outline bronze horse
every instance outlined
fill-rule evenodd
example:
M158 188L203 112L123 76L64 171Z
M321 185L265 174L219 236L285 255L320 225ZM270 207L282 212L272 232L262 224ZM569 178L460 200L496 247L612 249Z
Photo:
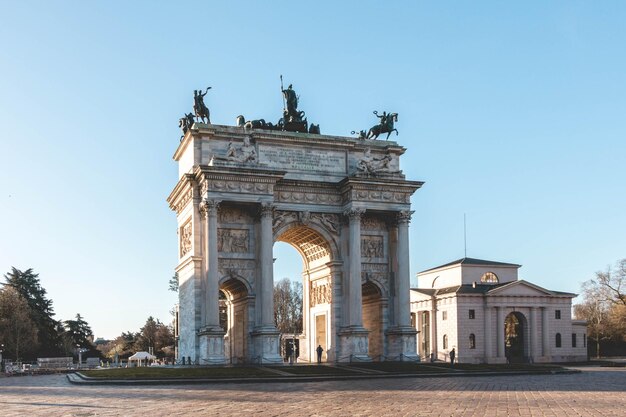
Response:
M381 118L381 123L370 128L367 134L367 139L377 139L379 135L383 133L387 133L386 141L388 139L391 133L395 131L398 136L398 130L394 128L394 122L398 122L398 113L383 114L381 117L375 110L374 113L377 117Z

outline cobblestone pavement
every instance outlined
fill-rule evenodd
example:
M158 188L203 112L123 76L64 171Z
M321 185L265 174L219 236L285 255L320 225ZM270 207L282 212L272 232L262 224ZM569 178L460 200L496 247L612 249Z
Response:
M582 374L520 376L433 378L418 378L295 383L153 386L72 386L64 376L59 375L0 378L0 416L121 416L142 415L146 417L195 415L276 416L542 416L626 416L626 369L594 368L581 368Z

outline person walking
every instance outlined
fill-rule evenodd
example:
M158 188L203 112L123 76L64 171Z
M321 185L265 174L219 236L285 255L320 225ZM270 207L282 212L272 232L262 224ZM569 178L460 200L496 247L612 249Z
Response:
M456 354L455 353L455 348L451 348L453 349L449 352L450 362L451 360L451 366L454 366L455 358Z
M318 345L317 349L316 347L317 357L317 363L320 364L321 364L322 358L322 354L324 349L320 346L322 345Z

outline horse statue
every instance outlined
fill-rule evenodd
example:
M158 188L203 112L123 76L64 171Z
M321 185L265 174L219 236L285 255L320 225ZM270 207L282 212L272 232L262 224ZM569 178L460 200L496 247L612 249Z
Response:
M309 133L314 134L320 134L320 128L319 124L311 124L309 127Z
M386 141L388 139L391 133L395 131L398 136L398 130L394 128L394 122L398 122L398 113L392 113L388 114L384 111L382 115L378 115L377 111L372 112L380 119L380 123L370 128L367 134L366 138L376 140L381 133L387 133Z
M266 123L264 119L246 121L244 115L239 115L236 119L238 127L244 128L245 130L261 128L272 128L271 124Z
M352 136L353 135L357 134L357 139L361 140L365 140L367 135L367 132L364 130L360 130L359 132L355 131L351 131Z
M202 122L210 124L210 113L207 107L204 102L204 97L208 92L208 90L212 88L208 86L206 90L203 94L201 90L194 90L194 104L193 108L196 118L202 120Z
M181 137L181 142L184 137L184 136L187 132L193 126L194 122L194 115L191 113L186 113L185 116L179 119L179 129L180 127L183 133Z

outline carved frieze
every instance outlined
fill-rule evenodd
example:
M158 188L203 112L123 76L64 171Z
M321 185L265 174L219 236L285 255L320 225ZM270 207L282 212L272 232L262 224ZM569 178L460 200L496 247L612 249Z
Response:
M411 192L397 192L376 190L360 189L351 189L344 194L344 202L353 201L391 202L392 203L410 203Z
M295 203L318 204L324 204L337 205L341 203L341 196L335 192L331 193L325 192L303 192L300 190L281 190L275 194L275 201L283 203Z
M382 236L366 235L361 235L361 256L365 258L384 258L384 244Z
M218 231L218 251L228 253L247 253L249 250L249 229L232 229L220 228Z
M260 194L272 194L274 185L270 183L264 182L239 181L231 180L208 180L203 183L205 183L208 191L241 193Z
M274 214L273 223L273 230L275 231L279 229L283 225L288 223L293 222L298 220L298 212L289 211L275 210Z
M386 231L386 226L385 222L381 219L377 217L371 216L364 216L361 221L361 229L364 231Z
M189 219L181 226L179 235L180 241L180 257L182 258L191 251L192 245L192 240L191 242L192 234L192 226L191 219Z
M309 295L310 301L310 306L313 307L320 304L327 304L332 302L332 290L331 285L328 281L322 284L316 284L316 282L311 282L311 286Z
M238 207L226 206L221 205L219 212L219 219L220 223L233 223L237 224L246 223L251 221L251 216L246 211Z
M187 205L191 200L193 197L193 188L189 186L189 189L184 192L184 193L177 203L174 208L177 214L180 214L182 211Z

